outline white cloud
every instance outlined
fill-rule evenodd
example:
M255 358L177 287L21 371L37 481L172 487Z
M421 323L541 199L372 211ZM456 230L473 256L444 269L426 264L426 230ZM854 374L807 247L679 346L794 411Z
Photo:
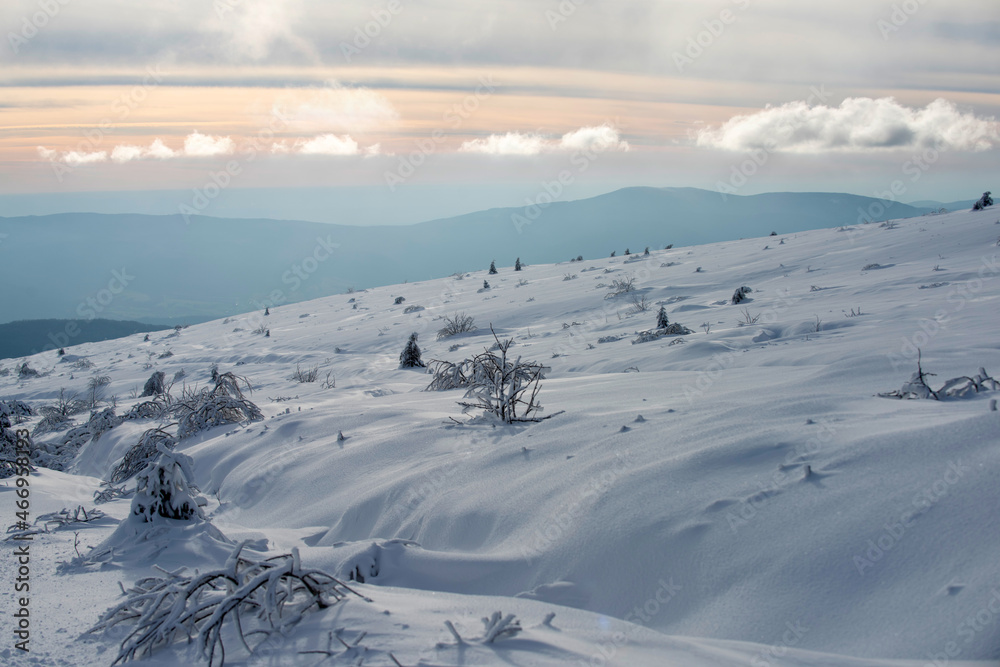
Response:
M123 163L138 159L152 158L157 159L167 159L178 157L179 153L166 146L161 139L156 138L148 148L130 145L120 145L115 147L111 153L111 161L118 163Z
M830 151L853 152L934 147L943 150L980 151L995 147L1000 141L1000 124L993 118L980 118L970 113L963 113L953 103L940 98L921 108L912 108L901 105L894 98L847 98L837 107L813 106L797 101L774 107L768 107L754 114L735 116L718 128L701 130L696 137L697 146L737 151L765 148L771 151L814 153Z
M347 135L339 136L332 134L323 134L308 140L298 140L295 145L296 151L301 154L308 155L357 155L360 151L357 142Z
M537 155L546 149L546 140L539 135L509 132L502 135L492 134L484 139L476 139L463 142L459 151L497 155Z
M190 157L208 157L231 154L235 151L235 145L231 138L206 135L201 134L197 131L195 131L186 137L184 144L183 154Z
M72 166L74 166L106 161L108 158L108 153L104 151L86 153L78 151L70 151L61 156L61 161Z
M595 152L599 152L612 150L617 151L629 151L629 144L621 139L617 129L606 124L601 126L585 127L563 135L560 141L560 147L565 150L576 151L586 150Z
M111 161L120 164L143 159L157 159L161 160L185 157L212 157L234 153L236 147L234 141L229 137L205 135L195 131L186 137L183 148L176 151L168 147L161 139L157 138L147 147L125 144L116 146L110 151L98 151L88 152L76 151L60 152L44 147L38 147L39 155L44 159L58 161L74 166Z
M509 132L501 135L493 134L483 139L475 139L464 142L458 150L466 152L500 155L537 155L545 152L589 150L594 152L615 151L629 151L629 144L620 138L618 130L608 124L599 126L582 127L577 130L565 134L559 139L549 139L537 134L526 134L515 132Z

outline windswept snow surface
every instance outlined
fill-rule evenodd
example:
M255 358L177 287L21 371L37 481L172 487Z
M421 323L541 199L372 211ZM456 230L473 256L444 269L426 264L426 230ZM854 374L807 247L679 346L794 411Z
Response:
M298 547L304 564L343 577L362 574L356 587L375 602L353 600L313 615L252 657L233 649L226 664L393 664L389 652L403 665L937 665L1000 660L1000 413L990 408L1000 391L947 401L890 399L875 396L901 387L921 363L935 389L951 377L1000 372L1000 224L991 210L762 238L555 265L500 268L481 292L485 272L338 295L173 331L73 347L95 365L83 371L50 352L26 359L42 377L0 376L0 398L19 398L36 407L54 401L61 387L81 392L92 374L110 375L120 414L139 399L126 398L156 370L187 373L173 388L208 385L211 365L248 377L265 421L219 427L181 442L177 449L192 457L211 521L229 540L264 540L276 555ZM12 649L14 545L2 544L3 660L6 664L110 664L118 650L112 637L80 637L121 596L117 586L150 574L153 563L124 558L103 568L56 575L56 562L74 556L72 528L37 536L32 544L32 653ZM423 392L432 377L420 369L398 370L399 354L414 331L425 359L462 360L494 344L489 325L523 358L550 366L539 395L547 421L505 426L460 413L461 391ZM83 504L152 420L125 422L82 447L70 473L41 470L31 477L33 515ZM164 567L216 568L218 541L192 539L163 551ZM525 629L519 636L483 645L481 616L515 613ZM638 333L653 328L659 306L695 333L632 344ZM437 341L443 315L473 315L479 331ZM180 643L151 658L150 665L195 662L197 646ZM114 525L78 527L81 552L108 539ZM300 651L326 649L330 631L349 641L368 630L359 647L349 650L333 639L333 657ZM0 485L1 516L14 523L13 482ZM613 279L634 277L636 292L606 299ZM128 499L99 506L116 518L128 516ZM291 380L296 367L320 370L313 384ZM753 288L743 304L729 305L735 288ZM650 310L634 312L632 295L646 296ZM450 620L467 642L458 646L443 621Z

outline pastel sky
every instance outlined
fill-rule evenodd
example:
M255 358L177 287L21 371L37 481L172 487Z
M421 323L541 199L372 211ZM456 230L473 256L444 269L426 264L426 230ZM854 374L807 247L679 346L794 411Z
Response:
M572 188L610 189L627 185L690 186L747 193L784 190L838 190L873 196L900 180L902 201L969 199L998 184L1000 136L1000 5L994 0L814 1L800 0L390 0L331 2L307 0L4 0L0 19L0 194L199 189L214 179L234 188L384 187L386 196L422 185L511 184L530 191L568 169Z

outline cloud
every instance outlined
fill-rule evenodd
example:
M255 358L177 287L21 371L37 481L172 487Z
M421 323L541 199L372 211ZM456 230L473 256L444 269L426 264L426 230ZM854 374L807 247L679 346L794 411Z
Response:
M78 151L60 152L44 147L38 147L39 155L44 159L61 162L73 166L111 161L120 164L143 159L157 159L161 160L185 157L211 157L232 154L236 150L235 142L229 137L205 135L195 131L185 138L183 147L179 150L170 149L161 139L157 138L147 147L126 144L116 146L110 151L98 151L88 152Z
M112 150L110 158L114 162L119 163L123 163L138 159L150 158L159 159L168 159L179 156L177 152L166 146L161 139L156 138L148 148L131 145L121 145L117 146Z
M546 140L538 135L509 132L501 135L493 134L484 139L476 139L463 142L459 150L463 152L479 153L497 155L537 155L546 149Z
M563 135L560 141L560 146L563 150L578 151L586 150L598 152L611 150L627 152L630 147L626 141L620 139L618 130L606 124L601 126L583 127L575 131Z
M192 157L210 157L230 154L235 151L235 145L231 138L227 137L216 137L201 134L197 131L195 131L185 138L183 153L187 156Z
M309 140L298 140L295 145L297 152L304 155L356 155L360 153L359 147L356 141L346 134L339 137L333 134L324 134Z
M594 152L617 151L629 151L629 144L621 139L617 129L606 124L599 126L582 127L577 130L565 134L559 139L547 139L541 135L510 132L501 135L492 134L484 139L475 139L464 142L458 150L465 152L499 155L536 155L546 152L569 151L581 151L586 150Z
M701 130L696 136L696 145L703 147L739 151L763 148L767 150L804 153L837 152L857 152L934 147L940 150L981 151L993 148L1000 142L1000 124L993 117L981 118L969 113L963 113L951 102L940 98L921 108L905 107L890 97L876 99L868 98L847 98L838 107L812 106L799 100L776 107L768 107L754 114L735 116L717 128Z

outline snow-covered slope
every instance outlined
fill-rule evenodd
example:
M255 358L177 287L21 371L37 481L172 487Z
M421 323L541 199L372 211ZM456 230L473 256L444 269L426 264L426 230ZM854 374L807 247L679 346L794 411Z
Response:
M901 387L917 368L917 347L934 388L953 377L1000 371L1000 270L997 215L988 210L736 241L627 257L500 270L334 296L180 330L68 348L96 365L83 371L51 352L26 359L42 377L0 376L0 398L18 398L36 406L54 401L62 387L81 392L92 374L108 375L121 414L153 370L187 374L172 387L208 384L211 365L249 377L265 421L214 429L178 445L191 458L214 525L232 540L265 538L276 553L298 548L305 563L343 577L364 573L362 589L375 603L352 602L308 618L264 664L320 664L324 656L294 652L323 645L334 628L368 629L369 664L426 664L802 665L907 664L1000 659L1000 413L990 408L1000 391L951 400L897 400L875 396ZM460 391L423 392L432 376L397 366L408 335L417 331L424 358L460 361L493 344L491 325L501 339L515 338L511 351L549 367L539 395L549 420L521 425L461 424ZM110 664L109 640L75 640L120 595L115 580L132 581L148 572L133 562L117 570L54 575L54 561L73 556L73 540L65 531L37 537L37 647L55 664ZM42 470L34 484L36 514L80 504L151 422L118 425L81 449L70 475ZM526 631L496 644L456 646L443 621L450 619L465 637L483 633L479 618L498 610L519 615ZM659 306L695 333L632 345L639 331L653 329ZM479 332L436 340L443 315L473 315ZM80 530L81 551L106 539L113 525ZM635 292L607 299L611 282L634 277ZM0 487L0 508L13 524L12 483ZM313 384L290 379L296 368L320 370ZM158 659L170 664L195 650L182 644ZM127 499L100 506L118 518L128 515ZM0 569L8 582L13 568L6 544ZM743 304L729 303L735 289L752 288ZM635 313L632 296L645 297L650 310Z

